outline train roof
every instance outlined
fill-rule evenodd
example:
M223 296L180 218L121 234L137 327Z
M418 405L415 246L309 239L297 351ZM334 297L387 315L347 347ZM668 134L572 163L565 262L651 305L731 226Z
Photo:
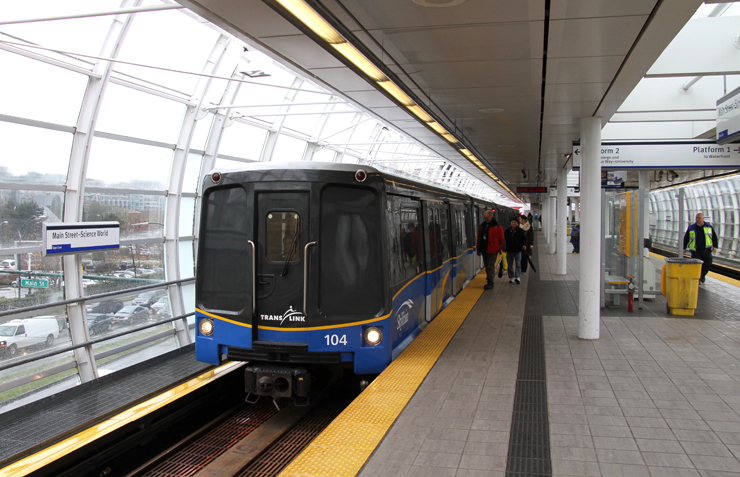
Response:
M241 167L222 169L214 169L208 173L218 172L225 174L239 172L266 171L275 170L296 171L300 170L317 171L356 172L359 168L370 174L377 174L385 181L388 192L422 198L438 198L443 195L444 199L466 201L471 200L477 205L503 207L493 202L472 197L460 192L450 190L416 181L405 177L395 175L364 164L355 164L320 162L304 162L262 162L246 163Z

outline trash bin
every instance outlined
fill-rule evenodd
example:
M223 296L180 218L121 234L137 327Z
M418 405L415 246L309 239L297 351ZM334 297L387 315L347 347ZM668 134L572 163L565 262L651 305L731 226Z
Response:
M699 281L701 274L702 261L698 259L676 258L665 258L666 263L662 268L661 291L663 295L667 297L667 307L668 313L678 315L686 315L693 316L697 305Z

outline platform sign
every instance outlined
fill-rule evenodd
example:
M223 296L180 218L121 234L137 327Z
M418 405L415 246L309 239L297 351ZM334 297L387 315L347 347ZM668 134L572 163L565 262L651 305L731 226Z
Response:
M740 145L736 144L721 145L711 141L691 141L689 142L633 142L629 143L605 142L601 144L600 152L602 169L620 170L633 169L724 169L740 167ZM572 150L573 156L573 169L579 170L581 165L582 149L580 145L574 145Z
M20 287L37 288L49 288L49 281L46 279L29 279L23 278L22 277Z
M718 100L716 103L716 112L717 116L716 123L716 136L718 144L725 144L737 140L740 136L740 87L739 87Z
M92 222L43 224L43 232L42 230L44 255L57 255L83 253L94 251L119 248L119 222Z

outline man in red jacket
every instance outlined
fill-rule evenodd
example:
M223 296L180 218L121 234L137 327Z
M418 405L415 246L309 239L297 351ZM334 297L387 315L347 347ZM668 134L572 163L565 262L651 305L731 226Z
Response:
M498 224L490 210L484 211L484 222L479 226L477 248L478 255L483 255L487 278L487 283L483 289L494 289L495 265L497 254L503 249L504 243L504 237L503 230Z

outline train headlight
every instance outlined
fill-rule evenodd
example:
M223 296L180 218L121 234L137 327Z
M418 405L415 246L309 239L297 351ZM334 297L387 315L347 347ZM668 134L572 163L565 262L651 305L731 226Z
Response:
M367 343L372 346L376 346L382 342L383 336L382 332L379 328L375 327L370 327L365 330L364 334L364 338Z
M364 182L367 178L367 172L361 169L355 172L355 178L357 182Z
M214 331L214 325L213 321L209 318L205 318L200 321L199 326L199 330L202 336L211 336Z

